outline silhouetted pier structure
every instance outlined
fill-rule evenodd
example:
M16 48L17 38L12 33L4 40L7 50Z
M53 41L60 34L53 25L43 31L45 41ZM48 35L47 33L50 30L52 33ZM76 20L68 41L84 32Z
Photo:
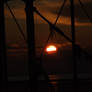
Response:
M67 87L64 88L66 88L70 85L72 85L70 84L75 85L70 87L70 90L74 89L73 92L77 92L77 86L78 88L77 81L78 81L77 78L77 74L76 53L76 46L77 46L75 42L75 27L74 22L75 24L74 19L74 0L70 0L71 6L71 21L72 35L72 39L71 39L67 36L56 26L50 22L43 16L40 13L33 5L33 0L26 0L25 3L26 7L25 8L26 15L27 31L27 39L28 47L29 63L29 80L25 82L26 81L22 82L18 81L18 82L14 82L14 86L15 85L18 83L20 84L18 85L22 85L22 89L25 86L25 87L28 87L24 89L32 92L37 91L38 91L39 87L38 84L39 86L39 81L37 80L39 73L36 69L36 67L38 67L39 63L38 65L36 61L35 50L35 37L34 33L35 35L34 28L34 12L35 12L42 18L57 32L62 36L64 36L68 41L72 43L73 57L74 71L73 69L74 73L73 80L68 80L66 80L70 82ZM7 78L8 80L7 71L7 61L6 48L5 33L4 12L4 1L2 0L0 2L0 64L1 82L2 86L1 86L0 90L3 90L0 92L5 92L5 91L7 88L8 83L11 83L8 85L12 86L13 82L12 83L10 82L6 82L8 81ZM55 87L49 83L48 82L48 81L51 82L48 78L48 75L45 75L47 79L46 82L48 84L50 84L50 87L51 85L53 89ZM80 51L82 51L83 53L88 55L89 56L88 54L84 52L83 51L80 47ZM74 84L71 83L71 81L73 81ZM59 92L62 90L60 89L59 89ZM48 88L47 86L47 90L48 92ZM26 86L25 84L26 84L28 85ZM61 81L60 79L59 81ZM88 81L87 83L89 83ZM15 91L17 91L16 89ZM68 91L67 89L66 91ZM62 81L63 83L63 80ZM55 92L55 89L54 90Z
M7 92L8 89L7 88L8 77L7 74L7 61L6 48L6 44L5 31L5 24L4 11L4 0L0 0L0 92Z

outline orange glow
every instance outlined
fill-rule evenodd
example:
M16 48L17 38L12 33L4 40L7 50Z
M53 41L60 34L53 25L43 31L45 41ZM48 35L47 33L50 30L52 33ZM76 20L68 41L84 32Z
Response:
M47 45L46 52L56 52L57 51L57 47L53 45L49 45L48 47Z

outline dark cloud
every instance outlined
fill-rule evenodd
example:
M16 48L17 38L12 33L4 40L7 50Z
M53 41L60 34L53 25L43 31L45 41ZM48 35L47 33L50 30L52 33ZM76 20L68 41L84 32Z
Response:
M82 22L88 22L88 19L86 15L82 9L80 5L81 4L75 4L75 16L77 20L77 21ZM68 5L66 6L65 6L62 12L61 16L64 16L69 17L70 15L70 6ZM89 3L84 3L85 8L89 15L92 16L92 11L91 13L92 6L92 2L87 2ZM54 14L57 14L59 10L60 6L55 7L47 8L47 12L48 11Z

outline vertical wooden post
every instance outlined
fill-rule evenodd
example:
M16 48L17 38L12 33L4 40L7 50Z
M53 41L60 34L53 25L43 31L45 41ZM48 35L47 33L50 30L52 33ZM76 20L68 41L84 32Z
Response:
M71 10L71 24L72 38L72 50L73 56L72 54L73 60L73 75L74 73L73 80L73 89L74 87L73 92L77 92L77 63L76 54L76 50L75 41L76 43L75 38L75 26L74 13L74 0L70 0L71 8L70 6Z
M26 2L26 9L25 7L26 13L26 17L27 29L27 33L28 47L29 62L29 88L30 92L37 92L37 79L35 73L36 73L35 58L35 39L34 24L34 16L33 11L34 13L33 8L33 0L26 0L25 4Z
M7 72L7 63L6 60L7 62L6 55L6 47L5 34L5 26L4 19L5 21L4 16L4 0L0 0L0 85L1 83L0 88L0 92L7 92L7 83L8 79Z

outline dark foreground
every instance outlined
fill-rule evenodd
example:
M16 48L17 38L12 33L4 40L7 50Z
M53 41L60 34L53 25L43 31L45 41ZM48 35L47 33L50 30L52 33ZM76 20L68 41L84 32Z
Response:
M38 84L38 92L73 92L73 83L71 79L65 79L61 80L53 80L51 83L53 84L53 88L52 85L48 84L48 86L46 81L39 81ZM28 89L28 80L24 81L12 81L10 82L9 80L8 85L8 92L29 92ZM81 79L79 80L78 81L78 92L92 92L92 79Z

